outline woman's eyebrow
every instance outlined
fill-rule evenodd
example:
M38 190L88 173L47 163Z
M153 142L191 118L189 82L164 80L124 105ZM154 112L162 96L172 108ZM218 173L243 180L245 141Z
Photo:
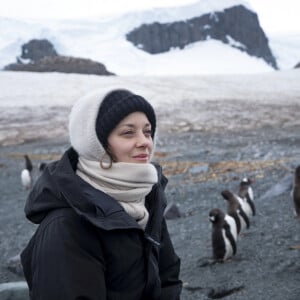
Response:
M133 128L137 125L130 123L126 123L124 124L120 124L119 127L129 127ZM151 124L149 123L147 123L143 126L146 127L151 127Z

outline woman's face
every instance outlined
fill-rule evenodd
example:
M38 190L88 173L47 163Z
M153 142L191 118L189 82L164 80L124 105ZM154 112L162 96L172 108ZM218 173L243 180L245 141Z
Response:
M125 117L113 130L108 137L108 149L114 161L118 162L137 163L148 163L150 159L153 148L153 141L151 136L152 132L151 125L147 117L144 113L140 112L134 112Z

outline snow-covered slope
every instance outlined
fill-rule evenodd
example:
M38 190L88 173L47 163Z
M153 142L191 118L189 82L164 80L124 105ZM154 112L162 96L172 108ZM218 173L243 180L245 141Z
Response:
M269 38L269 43L273 53L278 63L278 67L281 69L289 69L294 68L296 64L300 63L300 31L299 33L279 34L272 34Z
M16 57L21 54L21 45L32 39L47 39L52 42L59 54L92 59L103 63L108 70L119 75L177 75L247 73L272 72L274 70L262 60L249 56L218 41L213 40L191 44L183 50L175 49L167 53L152 55L136 48L124 38L126 33L142 23L150 23L155 21L164 22L169 22L186 19L214 11L219 11L238 4L242 4L251 9L247 2L239 0L202 1L190 5L170 8L159 8L96 19L82 20L16 20L4 18L0 18L0 68L16 61ZM285 54L290 50L285 47L280 48L276 41L276 54L280 68L289 68L292 62L288 62ZM296 56L294 65L298 62Z

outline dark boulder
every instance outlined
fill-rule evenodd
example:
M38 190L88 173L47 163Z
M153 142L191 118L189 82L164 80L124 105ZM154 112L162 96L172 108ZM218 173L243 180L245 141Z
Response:
M300 62L297 64L296 64L294 68L300 68Z
M22 46L22 50L21 59L28 59L32 61L33 62L35 62L47 56L58 56L58 54L54 48L54 46L48 40L44 39L39 40L35 39L32 40L31 40L27 43L23 45Z
M199 41L204 41L210 39L216 39L248 53L249 55L264 59L270 65L277 70L277 63L269 47L267 38L264 32L260 26L257 14L249 10L242 5L238 5L227 9L221 12L215 12L201 15L201 16L182 21L178 21L170 23L161 23L157 22L150 24L144 24L128 33L126 36L127 40L131 42L139 48L151 54L155 54L169 51L172 48L183 48L187 45Z
M73 73L83 74L104 75L116 75L113 73L108 71L103 64L89 59L72 57L68 56L62 56L58 54L51 42L47 40L43 39L44 40L32 40L22 46L22 53L20 57L17 57L17 62L8 65L4 67L4 71L16 71L39 72L50 72Z
M170 220L180 218L184 215L183 214L180 210L178 206L172 202L170 202L167 206L164 212L164 215L166 219Z

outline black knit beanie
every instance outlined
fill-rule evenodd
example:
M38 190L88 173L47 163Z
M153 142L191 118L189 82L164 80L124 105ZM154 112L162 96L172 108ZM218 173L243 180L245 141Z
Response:
M156 126L156 118L154 110L150 103L142 97L124 89L118 89L110 92L105 96L100 106L98 114L96 120L96 133L99 140L104 148L107 149L108 144L107 139L112 130L117 126L120 121L128 115L134 112L144 112L151 124L152 134L150 135L154 138Z

